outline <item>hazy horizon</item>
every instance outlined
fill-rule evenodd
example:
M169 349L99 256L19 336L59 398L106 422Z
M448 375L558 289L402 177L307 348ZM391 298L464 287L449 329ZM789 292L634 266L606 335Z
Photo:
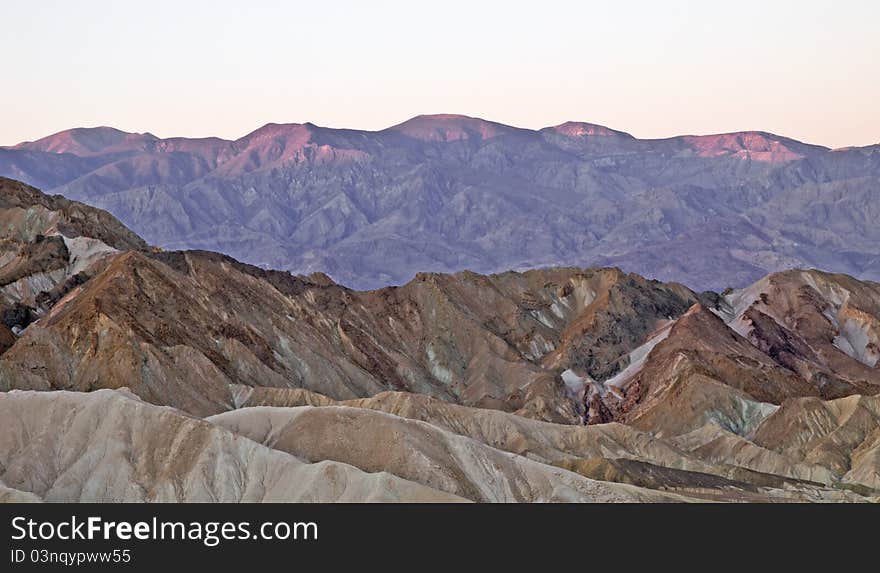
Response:
M0 108L0 146L38 139L65 129L105 125L132 132L149 132L160 137L221 137L233 140L267 123L313 123L327 127L378 130L422 114L455 113L535 130L571 120L597 123L645 138L760 130L834 148L880 144L880 77L873 62L880 49L874 25L880 15L880 5L870 2L777 2L770 6L748 0L734 6L682 1L669 3L625 2L614 6L549 2L536 9L513 3L444 3L442 11L425 4L339 2L331 6L263 1L244 7L230 1L143 4L94 1L81 3L52 2L5 7L11 25L6 37L16 56L6 61L14 89L6 88Z

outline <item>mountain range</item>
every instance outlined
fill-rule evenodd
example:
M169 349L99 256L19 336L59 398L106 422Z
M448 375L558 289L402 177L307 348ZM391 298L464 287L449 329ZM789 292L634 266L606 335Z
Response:
M839 273L797 269L768 274L746 287L715 292L647 278L612 267L554 267L489 274L420 272L403 285L356 291L319 272L299 276L240 262L227 255L203 250L170 250L151 245L107 212L0 177L0 446L0 501L464 501L493 502L880 501L880 284ZM437 133L431 124L404 137L477 137L466 130ZM78 140L70 144L86 158L85 148L110 145L106 140ZM502 127L485 126L481 138Z
M698 291L745 287L769 273L794 268L817 268L880 281L880 145L832 150L760 131L647 140L594 124L571 122L538 130L522 129L462 115L419 116L379 132L325 128L310 124L268 124L235 141L213 138L161 138L104 127L74 129L0 150L0 173L108 211L150 243L166 249L199 249L220 252L256 266L306 274L322 272L350 288L369 289L406 283L419 272L499 272L549 266L615 266L656 280L681 282Z

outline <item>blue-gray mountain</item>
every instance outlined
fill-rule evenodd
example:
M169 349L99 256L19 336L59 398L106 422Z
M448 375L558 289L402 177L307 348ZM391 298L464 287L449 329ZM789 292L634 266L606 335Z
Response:
M572 123L532 131L459 115L421 116L379 132L324 128L309 124L267 125L238 140L170 138L122 132L111 128L75 129L0 150L0 173L109 211L151 243L167 248L196 248L220 251L252 264L304 273L323 271L345 284L362 289L405 282L417 272L470 270L485 272L553 265L612 265L665 281L681 281L698 290L745 286L770 272L795 267L817 267L875 280L880 277L880 146L832 150L761 132L644 140L594 124Z

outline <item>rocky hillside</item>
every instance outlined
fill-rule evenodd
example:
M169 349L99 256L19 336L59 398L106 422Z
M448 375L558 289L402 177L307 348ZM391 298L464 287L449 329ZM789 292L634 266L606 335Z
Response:
M455 272L466 269L486 273L543 266L617 266L650 278L681 282L699 290L744 287L769 273L796 267L814 267L880 281L880 146L831 150L760 131L646 141L597 125L573 122L534 131L458 115L420 116L380 132L325 128L309 124L269 124L237 140L169 138L123 132L110 128L76 129L0 150L0 173L108 210L152 243L168 249L202 249L221 252L257 266L307 273L322 271L349 287L371 288L408 282L419 271Z
M207 251L168 251L150 247L105 212L42 193L18 182L0 178L0 304L4 313L0 339L0 417L6 430L0 440L0 495L3 499L241 501L285 500L566 501L865 501L880 495L880 285L839 274L796 270L771 274L745 289L698 293L680 284L658 282L612 268L551 268L489 275L421 273L405 285L369 291L350 290L321 274L302 276L262 269ZM445 139L472 137L465 129L441 134Z

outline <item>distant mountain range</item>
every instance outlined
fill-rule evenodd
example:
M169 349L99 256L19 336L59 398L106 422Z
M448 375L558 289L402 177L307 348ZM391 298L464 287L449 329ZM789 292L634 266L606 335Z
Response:
M219 139L161 138L103 127L74 129L0 150L0 173L109 211L150 243L171 249L194 248L218 251L255 265L306 273L323 271L347 286L368 288L404 283L421 271L496 271L554 265L615 266L655 279L683 282L698 290L745 286L770 272L796 267L816 267L878 281L880 274L880 146L832 150L763 132L751 132L645 140L595 124L571 122L535 131L458 115L421 116L378 132L325 128L310 124L269 124L235 141Z

